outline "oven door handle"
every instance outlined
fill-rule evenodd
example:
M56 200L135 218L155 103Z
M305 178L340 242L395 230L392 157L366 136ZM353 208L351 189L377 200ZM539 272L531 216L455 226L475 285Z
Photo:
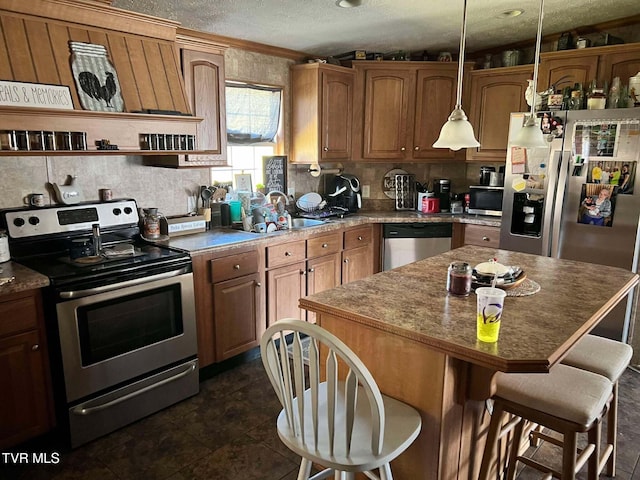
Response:
M93 407L83 408L80 406L75 407L71 410L72 414L86 416L106 409L131 399L162 386L190 375L196 368L196 363L191 363L186 370L177 374L162 380L158 382L147 386L107 402Z
M68 291L63 291L59 292L59 297L62 299L75 299L112 291L123 288L152 282L181 275L189 272L189 267L185 267L180 269L155 275L129 280L115 284L107 285L84 290Z

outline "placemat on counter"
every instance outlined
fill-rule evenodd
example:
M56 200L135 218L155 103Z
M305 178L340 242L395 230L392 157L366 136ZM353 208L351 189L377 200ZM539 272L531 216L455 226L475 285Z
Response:
M536 293L541 289L540 285L536 282L526 277L521 284L515 287L505 290L508 296L515 297L532 295Z

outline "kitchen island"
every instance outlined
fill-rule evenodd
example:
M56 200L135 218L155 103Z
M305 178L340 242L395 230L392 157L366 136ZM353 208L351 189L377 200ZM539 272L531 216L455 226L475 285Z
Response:
M488 419L484 403L494 392L493 378L495 371L543 373L562 359L576 342L602 320L613 307L626 298L638 282L638 275L623 269L479 247L466 246L461 248L301 299L300 306L316 313L317 323L338 336L358 354L375 378L382 392L413 405L422 413L423 427L419 439L393 464L394 479L477 479ZM540 284L540 291L530 296L506 297L499 342L492 344L476 341L476 296L456 297L446 293L447 266L453 261L464 261L474 265L492 258L506 265L521 266L528 278Z

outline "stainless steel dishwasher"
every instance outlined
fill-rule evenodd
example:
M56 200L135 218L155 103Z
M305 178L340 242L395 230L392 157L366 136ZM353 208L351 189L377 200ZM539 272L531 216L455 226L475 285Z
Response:
M388 270L451 250L452 223L402 223L400 224L383 224L383 270Z

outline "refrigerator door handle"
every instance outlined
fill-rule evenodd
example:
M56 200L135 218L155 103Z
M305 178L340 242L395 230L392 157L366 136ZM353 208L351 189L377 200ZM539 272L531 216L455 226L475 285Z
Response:
M558 169L557 182L555 186L555 196L551 219L551 239L550 252L552 258L559 258L560 235L562 226L562 220L564 205L564 199L566 190L568 170L568 166L571 158L571 151L557 151L553 154L558 157L557 160Z

